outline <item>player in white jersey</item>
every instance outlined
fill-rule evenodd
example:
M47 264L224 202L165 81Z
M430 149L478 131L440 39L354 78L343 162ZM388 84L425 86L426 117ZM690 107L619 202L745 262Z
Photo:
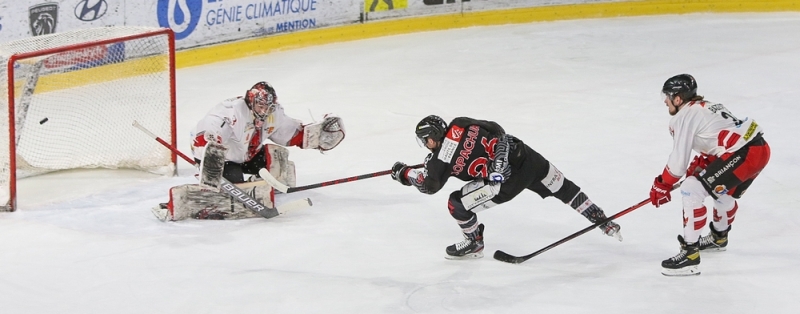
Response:
M681 253L662 262L663 274L669 276L699 275L700 251L724 251L728 243L728 234L738 209L737 201L766 165L770 156L770 147L764 139L762 127L752 118L737 118L723 105L706 101L696 93L697 85L694 78L687 74L681 74L667 79L662 89L662 96L671 116L669 131L673 138L673 150L661 175L657 176L650 192L650 198L653 205L659 207L671 200L670 191L682 176L687 175L680 188L683 199L683 235L677 236L681 246ZM707 219L707 209L703 202L709 195L714 199L713 220L709 225L710 234L700 237ZM690 163L693 151L698 153Z
M326 115L323 121L304 125L301 121L287 116L282 106L278 103L275 88L263 81L255 84L241 97L227 99L216 105L197 124L191 134L192 140L192 152L200 171L201 184L204 179L219 182L221 176L232 183L245 183L245 174L249 174L251 179L257 179L259 170L266 167L279 181L289 186L296 186L294 163L288 160L288 151L284 146L295 146L305 149L315 149L326 151L334 148L343 140L345 133L342 119L334 115ZM169 210L170 215L155 213L159 218L167 216L166 219L173 220L180 216L209 219L233 218L237 215L212 212L197 206L211 208L207 200L194 200L197 195L212 196L217 194L194 191L197 187L190 187L188 192L173 188L170 192L170 202L161 204L162 209ZM263 202L274 203L274 195L269 191L260 193L253 189L252 194L269 196L268 200L258 199ZM187 215L175 215L175 211L193 212ZM175 209L187 203L185 210ZM184 202L178 205L174 199L179 199ZM230 198L225 195L221 195L223 200ZM243 215L248 216L250 211L244 211ZM263 186L255 189L269 189Z

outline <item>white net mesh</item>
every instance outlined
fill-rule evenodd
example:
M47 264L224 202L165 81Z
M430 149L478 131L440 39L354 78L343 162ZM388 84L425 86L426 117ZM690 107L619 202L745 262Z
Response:
M171 152L132 126L134 119L168 142L172 139L172 92L169 36L159 28L127 27L106 27L41 36L0 44L0 121L8 121L9 127L0 128L0 206L11 201L11 160L15 157L17 178L53 171L80 168L130 168L165 174L172 173L174 169ZM13 63L12 71L14 99L9 101L9 63ZM11 156L11 142L16 142L16 156ZM9 106L13 106L15 113L12 122L9 118ZM149 34L137 39L121 38ZM14 124L15 136L10 135Z

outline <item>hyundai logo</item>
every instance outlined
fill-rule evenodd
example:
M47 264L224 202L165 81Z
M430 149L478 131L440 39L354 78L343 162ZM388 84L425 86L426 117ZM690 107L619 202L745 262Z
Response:
M108 6L106 0L82 0L75 6L75 15L79 20L87 22L93 21L98 19L102 17L107 12Z

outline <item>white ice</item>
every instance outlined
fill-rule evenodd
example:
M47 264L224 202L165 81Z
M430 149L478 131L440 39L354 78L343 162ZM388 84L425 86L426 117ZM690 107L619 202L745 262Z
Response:
M548 158L610 215L646 199L654 176L662 172L672 145L667 126L670 117L658 94L665 79L680 72L694 74L706 99L725 104L736 115L756 119L764 128L773 153L769 164L741 201L727 253L703 253L700 277L672 278L660 275L660 261L679 252L676 236L682 231L680 194L659 210L647 205L619 219L625 239L622 244L594 230L517 266L491 259L495 249L519 255L531 253L590 225L583 217L555 199L543 200L528 190L510 202L478 214L486 229L486 258L454 262L443 258L445 247L463 239L445 204L449 193L464 184L453 179L437 195L424 195L385 176L284 195L281 201L310 196L315 206L270 220L159 222L148 209L166 200L168 187L194 181L192 167L181 161L178 177L160 177L134 171L72 171L21 180L18 212L0 214L0 313L412 313L464 312L491 313L795 313L800 303L796 294L800 285L800 194L795 183L800 176L800 35L800 13L764 14L706 14L565 21L438 31L332 44L178 70L179 149L187 150L189 129L216 102L240 94L259 79L273 83L289 115L307 122L333 111L346 119L347 137L341 145L327 154L291 148L299 186L389 169L394 162L421 163L427 152L414 141L412 129L423 116L437 114L449 119L462 116L494 120Z

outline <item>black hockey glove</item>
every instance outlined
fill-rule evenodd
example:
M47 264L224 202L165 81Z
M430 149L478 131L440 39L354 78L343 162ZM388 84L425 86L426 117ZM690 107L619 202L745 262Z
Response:
M397 181L404 185L409 186L411 185L406 175L408 171L408 166L403 163L398 161L393 165L391 175L392 179Z
M510 151L512 147L512 143L510 143L512 137L509 135L504 135L499 137L494 149L494 159L490 165L489 170L489 175L487 179L491 182L496 183L504 183L511 176L511 168L508 160Z

